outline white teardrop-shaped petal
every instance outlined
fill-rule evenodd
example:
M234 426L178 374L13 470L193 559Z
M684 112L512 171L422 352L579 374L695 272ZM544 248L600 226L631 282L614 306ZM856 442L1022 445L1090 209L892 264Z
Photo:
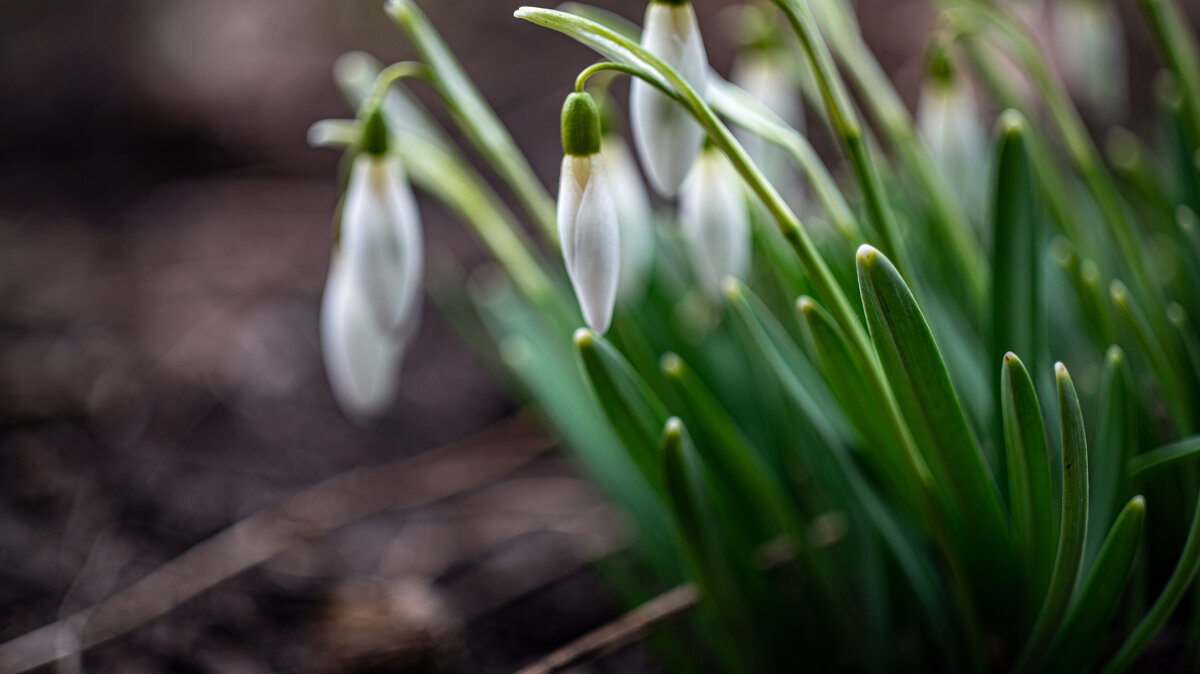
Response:
M648 195L638 169L628 148L620 136L610 134L602 139L601 155L613 198L619 229L619 275L617 296L624 302L635 302L642 297L654 262L655 246L653 213Z
M562 164L557 215L559 234L565 265L586 322L597 333L604 334L610 326L616 295L619 272L619 228L614 204L600 156L596 154L585 157L565 156Z
M682 106L639 78L634 78L631 87L631 123L636 147L651 186L663 196L670 197L676 193L701 147L704 132ZM702 96L706 95L708 62L692 4L676 5L652 1L647 8L641 46L677 70Z
M416 202L398 158L361 154L356 158L352 169L342 217L341 248L374 318L380 329L396 337L402 332L410 333L415 329L410 321L419 311L423 270L423 239Z
M393 401L399 378L399 367L404 347L403 342L387 335L378 326L345 260L336 252L331 263L320 312L321 344L326 370L336 401L345 414L354 421L364 422L382 414Z
M713 149L702 153L682 186L679 216L683 235L689 250L693 271L704 293L714 301L720 301L723 280L727 277L743 279L748 269L750 260L750 225L740 178L722 155Z
M922 87L917 112L918 128L942 177L966 212L975 220L983 217L986 205L989 164L987 160L987 135L981 122L981 115L972 89L966 80L956 76L950 83L930 78Z
M1126 57L1120 19L1113 3L1095 0L1060 0L1050 5L1051 11L1052 46L1064 81L1073 95L1105 121L1115 121L1123 112L1127 102L1127 76Z

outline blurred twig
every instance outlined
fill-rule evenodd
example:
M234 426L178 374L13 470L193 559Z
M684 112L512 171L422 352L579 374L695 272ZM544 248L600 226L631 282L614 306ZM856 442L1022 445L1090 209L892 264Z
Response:
M609 623L589 633L552 653L535 663L520 670L517 674L550 674L564 669L587 659L613 652L638 640L658 625L690 609L698 602L699 594L694 586L689 584L676 587L656 597Z
M553 440L535 431L524 415L518 415L461 442L394 463L349 471L294 495L276 507L252 515L204 541L100 603L0 645L0 674L15 674L59 660L126 633L174 609L178 605L226 579L262 563L303 540L318 537L382 510L415 508L484 486L528 463L553 445Z

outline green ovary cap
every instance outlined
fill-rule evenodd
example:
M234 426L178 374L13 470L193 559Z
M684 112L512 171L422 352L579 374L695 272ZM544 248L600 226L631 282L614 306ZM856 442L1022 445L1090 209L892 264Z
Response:
M389 139L387 126L380 108L375 108L368 115L364 122L361 140L361 148L363 152L376 156L381 156L387 153Z
M597 105L589 93L572 93L567 98L562 109L562 136L564 152L568 155L577 156L588 156L599 152L601 136L599 111Z

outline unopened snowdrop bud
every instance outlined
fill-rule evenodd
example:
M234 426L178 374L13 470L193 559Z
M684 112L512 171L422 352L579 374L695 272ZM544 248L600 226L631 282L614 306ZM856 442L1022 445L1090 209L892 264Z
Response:
M1058 0L1051 4L1051 39L1060 72L1070 91L1088 108L1106 122L1115 121L1124 111L1127 101L1127 76L1126 57L1120 19L1114 3L1108 0Z
M636 77L631 84L631 119L637 151L652 186L661 195L669 197L676 193L700 149L704 132L683 107L641 79ZM707 89L707 57L692 4L686 0L652 0L647 8L641 42L641 46L677 70L682 77L704 97Z
M615 133L606 133L601 140L601 155L610 184L619 228L619 275L617 295L623 302L632 303L637 301L643 296L654 261L655 245L653 212L647 192L630 150L621 136Z
M381 330L357 285L354 275L340 252L334 251L320 312L320 327L322 354L327 374L337 403L347 417L358 422L365 422L382 414L394 398L398 379L398 371L404 344Z
M987 162L987 136L980 119L980 113L973 89L969 81L956 71L949 54L943 48L935 47L929 58L929 73L921 89L917 112L917 125L940 173L967 213L975 219L982 218L986 206Z
M562 133L564 150L557 207L557 223L564 262L585 320L594 331L603 335L610 326L617 290L619 271L619 228L616 211L601 157L601 136L598 110L590 95L583 93L573 93L566 99L562 114Z
M748 269L750 260L750 225L740 177L722 153L710 146L701 153L682 186L679 216L683 235L689 250L693 272L705 295L715 302L720 302L722 295L722 282L728 277L743 279Z
M340 248L351 271L380 330L395 337L412 329L413 318L419 311L423 270L423 238L416 202L399 158L387 153L387 131L378 112L369 115L364 127L362 150L352 165L342 216Z

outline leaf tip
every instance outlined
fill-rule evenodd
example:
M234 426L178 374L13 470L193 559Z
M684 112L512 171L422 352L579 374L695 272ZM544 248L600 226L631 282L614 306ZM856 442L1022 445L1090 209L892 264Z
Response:
M810 296L802 295L796 301L796 308L803 316L808 317L812 315L816 310L817 306L815 301Z
M731 302L735 302L740 300L742 296L742 287L738 280L731 276L727 276L722 282L722 290L727 300Z
M666 447L681 442L684 430L684 426L682 420L677 417L673 416L668 418L665 424L663 434L663 443Z
M1117 367L1121 365L1125 357L1121 348L1114 344L1115 345L1110 345L1106 352L1105 359L1107 364L1113 367Z
M1005 139L1020 139L1025 135L1027 126L1023 115L1015 109L1006 109L999 117L997 124L998 133Z
M678 355L672 352L667 352L660 358L660 368L665 375L670 377L677 378L683 374L683 361Z
M869 266L874 265L881 254L879 250L872 246L864 243L858 249L856 253L856 259L859 264L863 266Z
M574 333L573 340L577 348L582 350L592 348L596 334L587 328L579 328Z
M1138 494L1130 500L1127 506L1129 508L1134 512L1140 514L1144 514L1146 508L1145 499L1143 495Z
M1118 280L1114 280L1110 285L1110 294L1113 301L1120 305L1124 305L1128 303L1129 298L1128 289L1125 284Z

